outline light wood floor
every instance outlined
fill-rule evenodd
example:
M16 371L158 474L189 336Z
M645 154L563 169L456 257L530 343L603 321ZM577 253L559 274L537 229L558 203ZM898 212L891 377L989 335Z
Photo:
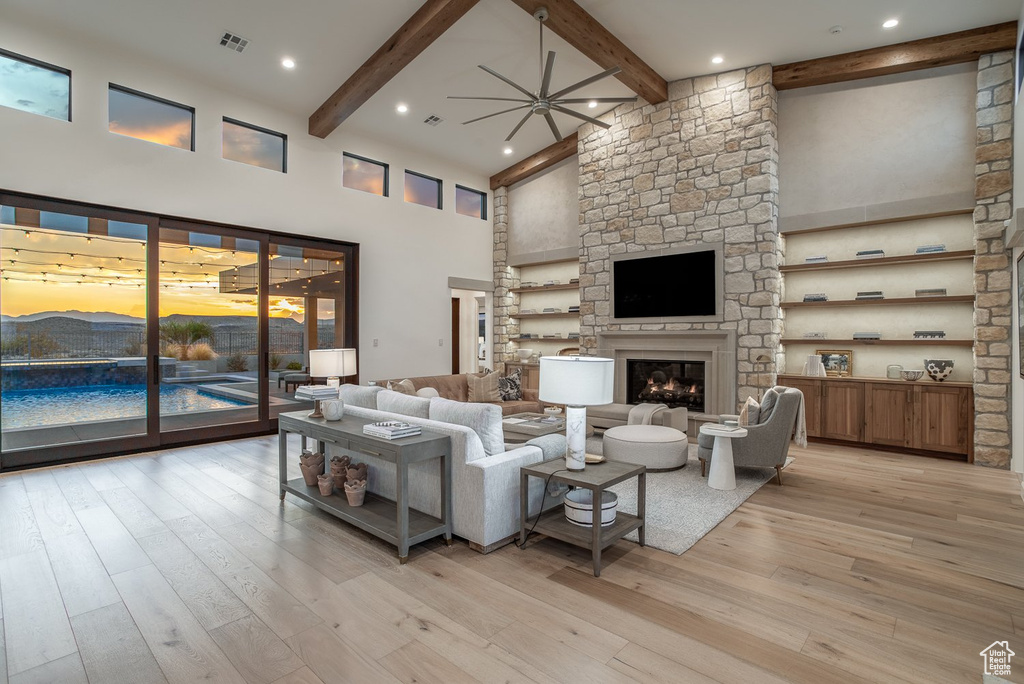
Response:
M680 557L621 541L607 556L601 579L593 578L586 553L547 539L522 551L510 545L485 557L458 543L451 550L436 542L415 547L407 566L399 566L392 548L291 499L282 506L277 498L275 438L240 441L0 477L0 681L146 684L150 682L475 682L980 682L982 647L1004 639L1021 655L1012 680L1024 683L1024 512L1015 475L952 462L830 446L799 450L781 488L769 483L692 549Z

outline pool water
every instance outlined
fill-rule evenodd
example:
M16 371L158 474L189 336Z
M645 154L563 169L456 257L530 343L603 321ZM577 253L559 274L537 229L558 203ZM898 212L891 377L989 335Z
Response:
M0 406L0 419L3 429L8 429L88 422L103 420L141 417L146 415L146 384L132 385L105 385L26 390L3 391ZM252 404L207 394L195 386L162 384L160 388L160 414L194 412L248 406Z

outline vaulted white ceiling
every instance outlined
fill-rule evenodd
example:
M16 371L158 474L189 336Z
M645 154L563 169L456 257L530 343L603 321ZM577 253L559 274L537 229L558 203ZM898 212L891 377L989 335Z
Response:
M0 0L0 15L76 32L100 46L111 43L148 56L214 85L307 117L416 11L423 0L304 0L288 3L277 0L88 0ZM1022 0L730 0L576 0L668 81L765 62L779 64L947 33L1017 19ZM512 113L463 127L459 122L502 109L502 104L447 100L446 95L516 96L516 92L476 67L483 63L533 91L539 82L537 21L509 0L482 0L339 128L409 146L490 174L554 142L544 120L536 116L514 137L512 157L503 155L504 138L522 116ZM598 72L602 69L547 30L544 47L557 52L553 84L558 89ZM578 96L632 96L631 92L613 78L580 90ZM242 55L220 48L218 38L225 29L252 40ZM567 135L578 127L576 119L555 114L561 132ZM282 70L279 60L287 54L298 62L295 71ZM901 21L897 29L883 30L880 23L893 16ZM431 113L445 120L435 128L422 123ZM410 108L404 116L394 110L400 101ZM723 55L724 64L711 65L712 55ZM607 110L582 108L586 115ZM843 30L836 35L828 30L837 24Z

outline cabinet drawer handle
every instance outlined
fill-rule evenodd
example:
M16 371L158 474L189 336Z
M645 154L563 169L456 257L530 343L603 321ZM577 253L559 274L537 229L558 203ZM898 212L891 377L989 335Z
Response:
M318 441L327 442L332 444L336 444L338 443L336 440L324 437L320 437L319 436Z
M369 455L375 456L379 458L382 456L381 453L371 450L363 448L360 448L360 452Z

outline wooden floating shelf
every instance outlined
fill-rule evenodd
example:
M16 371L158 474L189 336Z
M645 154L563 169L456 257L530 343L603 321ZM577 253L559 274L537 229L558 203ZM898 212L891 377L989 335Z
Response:
M857 259L832 262L807 263L784 265L779 268L781 273L840 269L925 262L935 262L972 259L976 255L973 250L956 251L906 255L865 259Z
M579 283L567 283L565 284L561 284L546 286L524 287L510 288L510 292L515 293L524 293L535 292L552 291L579 290Z
M539 312L537 313L532 313L520 314L516 313L510 314L510 318L524 319L531 318L554 318L579 317L579 312Z
M781 340L781 344L802 344L827 345L852 344L894 346L958 346L973 347L974 340L963 340L943 338L939 339L881 339L877 340L867 339L833 339L811 338L790 338Z
M831 307L899 305L922 304L953 303L972 303L976 300L974 295L953 295L951 296L916 297L881 299L853 300L781 302L780 307L784 309L811 307Z
M555 337L533 338L514 337L509 339L518 342L554 342L563 341L580 342L579 338Z

